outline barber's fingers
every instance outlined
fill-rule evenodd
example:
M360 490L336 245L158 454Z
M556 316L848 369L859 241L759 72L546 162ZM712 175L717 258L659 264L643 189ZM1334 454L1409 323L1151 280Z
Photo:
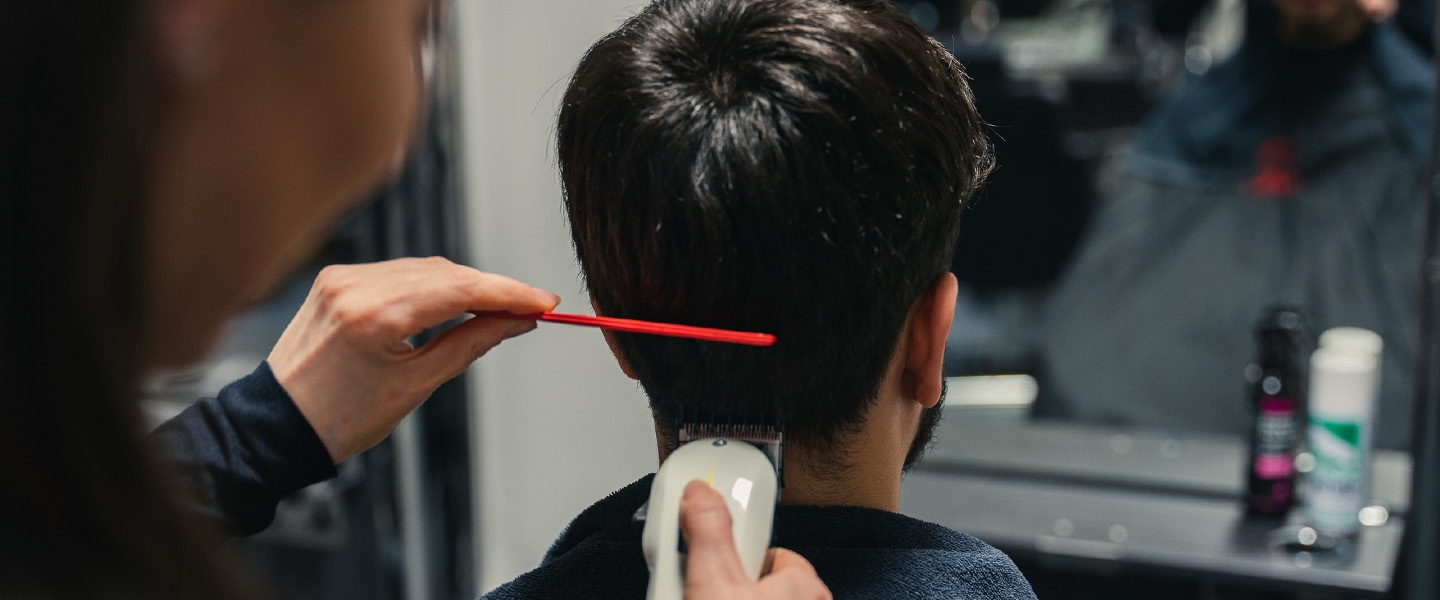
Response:
M433 301L423 305L418 305L415 316L417 325L422 329L443 323L471 311L502 311L517 314L531 314L547 311L555 307L561 299L554 294L504 276L485 272L452 263L449 267L443 267L443 276L427 278L425 282L436 293Z
M470 319L417 350L407 340L426 329L466 315L470 311L502 311L521 314L553 309L558 297L506 277L486 273L439 258L408 258L377 263L329 266L318 275L309 295L266 359L273 373L320 438L336 463L369 448L385 437L402 418L420 404L444 381L462 372L470 362L502 340L533 328L534 322L499 319Z
M432 389L464 372L474 361L505 340L535 330L536 321L475 317L445 331L419 348L410 358L418 376L426 380L421 384Z
M685 488L680 507L680 525L686 541L688 552L686 563L686 590L707 589L743 582L745 578L733 540L732 524L728 509L720 495L703 482L697 480L689 483Z
M767 561L771 566L768 574L761 578L759 584L762 597L792 600L832 600L832 594L819 579L812 565L805 559L792 551L777 548L770 551Z
M771 548L767 552L762 575L774 572L796 569L803 573L815 574L813 567L808 561L798 554L790 550L782 548Z
M353 324L349 328L392 343L461 316L470 311L504 311L519 314L542 312L553 308L560 299L555 295L504 276L484 272L437 257L425 258L407 258L362 265L340 265L328 267L321 272L312 291L317 304L335 313L339 322Z
M686 567L686 583L685 596L687 600L739 599L790 600L831 600L832 596L809 563L796 553L782 549L773 549L767 553L767 573L756 583L746 578L734 543L730 516L724 500L707 485L699 481L693 481L686 485L680 508L680 521L689 551Z

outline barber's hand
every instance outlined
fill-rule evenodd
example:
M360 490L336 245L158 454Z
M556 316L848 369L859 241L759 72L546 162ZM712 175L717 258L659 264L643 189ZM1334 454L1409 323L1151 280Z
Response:
M693 480L685 488L680 507L680 523L688 548L684 597L689 600L751 599L800 600L830 600L832 596L809 563L799 555L786 549L772 548L767 555L765 573L758 582L750 581L744 574L734 542L730 515L723 499L705 483Z
M370 264L329 266L320 272L305 302L267 358L280 385L288 392L337 463L371 447L386 437L399 421L425 401L439 385L463 372L473 361L504 340L533 330L536 322L476 317L457 325L417 349L406 340L426 329L476 311L504 311L524 315L552 309L560 299L553 294L499 275L489 274L439 258L410 258Z

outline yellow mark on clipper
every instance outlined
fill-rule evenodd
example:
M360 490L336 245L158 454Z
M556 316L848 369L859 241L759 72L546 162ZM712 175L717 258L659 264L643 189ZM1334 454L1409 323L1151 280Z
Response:
M713 483L714 467L712 466L707 477L707 486L713 487Z

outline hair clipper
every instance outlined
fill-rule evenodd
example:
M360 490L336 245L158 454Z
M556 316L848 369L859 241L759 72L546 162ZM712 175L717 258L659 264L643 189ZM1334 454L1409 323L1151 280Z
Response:
M696 480L705 481L723 497L730 513L733 534L741 565L747 577L758 580L770 542L775 509L782 483L783 435L775 425L733 424L687 424L680 429L679 445L662 464L654 479L645 512L642 545L651 574L647 591L647 600L682 600L684 587L685 561L679 523L680 501L687 483Z

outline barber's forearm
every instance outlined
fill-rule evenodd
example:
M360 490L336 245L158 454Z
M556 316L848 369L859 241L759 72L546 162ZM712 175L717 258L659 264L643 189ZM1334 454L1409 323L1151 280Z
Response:
M272 375L267 364L262 364L254 373L224 388L216 398L204 398L161 426L150 436L160 449L163 461L171 465L181 493L181 507L223 534L241 536L258 533L272 522L279 501L308 485L333 477L336 472L328 452L298 409Z

